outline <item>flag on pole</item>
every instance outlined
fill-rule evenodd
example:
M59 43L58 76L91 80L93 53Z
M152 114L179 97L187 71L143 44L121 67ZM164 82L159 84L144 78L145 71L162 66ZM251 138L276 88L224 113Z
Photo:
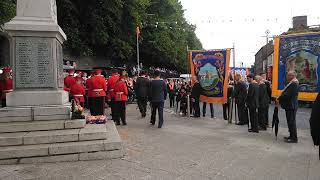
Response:
M136 36L139 38L141 31L140 33L140 28L138 27L136 27Z

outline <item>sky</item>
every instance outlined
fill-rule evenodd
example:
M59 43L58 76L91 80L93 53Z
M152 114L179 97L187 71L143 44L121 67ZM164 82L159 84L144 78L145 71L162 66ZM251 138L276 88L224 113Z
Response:
M266 1L258 0L226 0L222 1L212 0L180 0L185 10L185 17L190 23L196 25L197 28L196 33L203 45L204 49L215 49L232 48L234 43L235 47L236 67L243 63L244 67L250 67L254 62L254 56L262 46L266 44L266 31L269 30L270 41L274 35L278 35L292 27L292 16L308 15L308 25L320 25L320 13L319 9L320 5L320 0L305 0L301 1L295 0L270 0Z

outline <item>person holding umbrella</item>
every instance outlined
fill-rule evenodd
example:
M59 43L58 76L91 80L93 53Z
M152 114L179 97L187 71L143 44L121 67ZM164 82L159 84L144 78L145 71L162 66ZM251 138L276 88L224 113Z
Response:
M292 71L287 72L287 79L289 83L284 89L282 93L278 98L277 100L280 104L283 109L285 109L288 127L289 129L289 137L284 137L285 142L290 143L297 143L298 141L297 135L296 118L296 114L298 107L298 98L299 86L299 82L296 78L296 72Z

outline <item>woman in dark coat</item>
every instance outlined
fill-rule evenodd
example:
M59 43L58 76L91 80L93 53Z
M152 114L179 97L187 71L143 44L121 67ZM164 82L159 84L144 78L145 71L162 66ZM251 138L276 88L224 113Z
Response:
M311 134L313 139L314 145L319 146L320 144L320 114L319 116L320 108L320 92L317 97L315 102L314 102L311 114L310 122Z

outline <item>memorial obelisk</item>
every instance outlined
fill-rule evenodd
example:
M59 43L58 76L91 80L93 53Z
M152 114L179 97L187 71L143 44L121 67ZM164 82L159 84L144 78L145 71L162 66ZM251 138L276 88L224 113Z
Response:
M7 100L8 107L34 106L65 106L68 100L67 93L62 90L63 86L63 56L62 43L66 40L66 36L62 29L59 26L57 20L57 15L56 0L17 0L17 15L9 22L4 25L5 29L11 37L11 63L13 67L14 87L14 91L8 95Z

